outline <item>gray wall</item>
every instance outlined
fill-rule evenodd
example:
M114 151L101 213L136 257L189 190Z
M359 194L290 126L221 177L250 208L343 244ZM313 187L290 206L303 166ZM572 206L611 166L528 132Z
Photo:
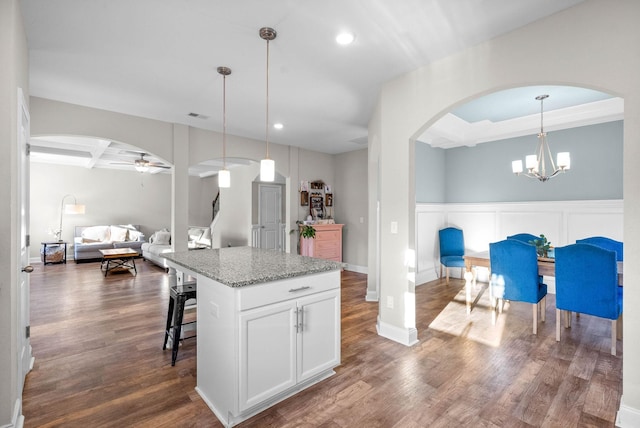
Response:
M525 155L534 153L538 138L533 135L480 144L475 147L461 147L445 150L444 201L431 184L434 179L428 175L425 179L419 171L433 167L433 161L438 159L438 149L425 148L426 144L416 143L416 202L456 203L465 202L501 202L623 199L623 120L607 123L557 131L548 132L547 138L553 155L562 151L571 152L571 170L554 178L546 183L514 175L511 171L511 161L520 159L524 162Z
M336 179L333 187L334 197L334 212L337 222L344 224L343 233L343 261L353 267L366 267L368 254L368 212L367 195L368 181L367 176L368 155L366 149L335 155L335 161Z
M439 148L433 148L429 145L421 142L415 142L415 164L416 202L421 203L442 203L446 202L445 190L446 162L446 150Z
M195 177L189 177L189 206L188 221L190 226L209 226L212 220L212 203L218 192L217 176L203 178Z

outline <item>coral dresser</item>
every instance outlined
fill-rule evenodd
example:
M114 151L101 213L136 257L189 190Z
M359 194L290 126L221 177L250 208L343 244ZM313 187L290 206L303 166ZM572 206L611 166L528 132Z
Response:
M342 262L342 232L343 224L327 224L319 225L312 225L316 232L315 239L306 240L301 238L300 245L301 255L330 260L338 262ZM307 243L302 241L312 241Z

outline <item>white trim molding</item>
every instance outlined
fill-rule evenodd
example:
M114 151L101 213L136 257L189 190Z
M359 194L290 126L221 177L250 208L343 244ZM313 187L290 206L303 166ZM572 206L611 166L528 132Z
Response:
M640 427L640 410L624 405L624 394L619 402L621 402L619 410L616 417L615 426L622 428L635 428Z
M11 423L7 425L0 426L0 428L23 428L24 424L24 417L21 412L22 412L22 403L21 398L17 398L14 405L14 409Z
M380 317L378 315L376 327L378 335L397 342L406 346L412 346L418 343L417 336L417 328L401 328L381 321Z
M353 264L344 263L343 265L345 270L363 274L368 274L368 268L365 266L351 265Z

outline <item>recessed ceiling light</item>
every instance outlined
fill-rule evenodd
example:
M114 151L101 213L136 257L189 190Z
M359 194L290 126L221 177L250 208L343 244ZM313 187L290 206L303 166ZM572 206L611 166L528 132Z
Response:
M282 123L275 123L273 126L274 128L279 130L284 128Z
M346 45L351 44L355 39L355 35L352 33L348 32L344 32L339 34L336 38L336 42L341 45Z

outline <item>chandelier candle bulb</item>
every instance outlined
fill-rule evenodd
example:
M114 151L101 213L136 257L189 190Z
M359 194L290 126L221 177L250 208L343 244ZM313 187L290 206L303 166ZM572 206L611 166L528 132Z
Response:
M522 161L520 160L515 160L517 161L512 161L512 170L514 174L519 174L523 172L523 168Z
M557 154L557 161L558 167L564 170L566 170L570 169L570 156L569 152L561 152Z

